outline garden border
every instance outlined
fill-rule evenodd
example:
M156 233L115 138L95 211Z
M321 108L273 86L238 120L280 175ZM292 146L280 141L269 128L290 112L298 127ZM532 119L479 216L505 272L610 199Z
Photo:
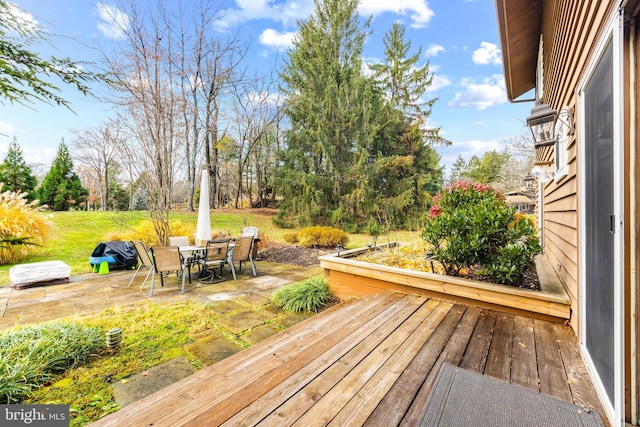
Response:
M563 321L571 317L571 301L563 286L544 255L537 255L535 261L541 287L541 291L513 287L491 283L382 265L350 259L374 248L364 247L339 252L319 257L320 265L324 270L324 276L334 294L341 299L351 299L384 292L389 290L424 296L517 314L524 314L548 320ZM393 242L378 247L393 247L399 243Z

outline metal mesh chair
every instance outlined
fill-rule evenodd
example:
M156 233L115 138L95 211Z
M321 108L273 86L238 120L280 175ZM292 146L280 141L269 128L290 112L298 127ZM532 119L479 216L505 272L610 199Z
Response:
M150 297L152 297L153 293L156 274L160 274L161 284L164 287L163 277L163 273L174 272L174 271L178 273L178 277L182 276L182 284L181 293L185 293L185 284L186 268L185 261L177 246L169 246L165 247L151 247L152 258L154 267L153 269L152 282L150 292Z
M234 280L236 280L235 262L238 262L239 266L239 271L241 271L243 261L250 261L251 266L254 277L257 275L252 254L252 249L254 238L251 234L247 236L242 236L235 239L235 243L233 249L229 251L228 262L231 268Z
M132 241L137 253L139 261L139 264L128 286L131 286L139 271L143 268L150 268L140 288L142 290L147 281L149 276L152 272L153 266L153 262L146 247L143 242L139 241Z
M207 242L204 256L200 260L200 264L203 268L199 274L199 281L202 283L216 283L227 279L226 277L216 274L216 269L220 268L220 273L224 265L227 261L229 246L229 240L225 240L215 241L211 240Z

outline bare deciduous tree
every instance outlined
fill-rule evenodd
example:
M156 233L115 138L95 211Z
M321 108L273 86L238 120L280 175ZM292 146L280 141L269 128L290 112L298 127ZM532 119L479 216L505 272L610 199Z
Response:
M109 210L109 171L118 155L118 147L121 137L119 128L105 124L92 129L77 129L72 131L75 137L72 143L73 149L73 156L79 164L84 166L86 173L93 175L91 181L97 183L97 189L100 202L100 210ZM83 180L86 187L87 181Z
M119 9L127 14L127 27L121 29L125 39L118 51L104 57L117 82L118 96L116 101L130 133L131 154L135 156L133 164L138 170L141 182L149 196L147 200L150 214L159 243L166 244L170 235L169 224L169 214L171 206L172 186L177 165L183 157L180 148L180 129L176 119L179 115L179 99L174 87L177 71L170 60L172 53L172 36L171 25L163 1L145 8L134 1L118 3Z

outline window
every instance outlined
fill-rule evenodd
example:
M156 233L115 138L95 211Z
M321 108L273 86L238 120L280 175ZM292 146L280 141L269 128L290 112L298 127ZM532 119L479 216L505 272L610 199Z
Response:
M556 170L554 180L558 181L568 174L568 147L569 137L571 133L572 119L572 115L568 107L564 106L560 111L557 118L555 128L555 137L556 141L555 146L555 160Z

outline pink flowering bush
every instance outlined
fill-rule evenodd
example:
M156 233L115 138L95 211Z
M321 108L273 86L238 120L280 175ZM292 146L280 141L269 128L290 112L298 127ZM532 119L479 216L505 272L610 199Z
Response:
M448 274L460 275L462 269L476 267L492 281L503 284L518 285L522 282L525 270L533 264L533 257L540 249L534 224L517 216L514 209L508 206L503 195L485 184L458 182L447 187L434 197L434 203L429 212L429 217L421 236L433 247L433 256L444 265Z

